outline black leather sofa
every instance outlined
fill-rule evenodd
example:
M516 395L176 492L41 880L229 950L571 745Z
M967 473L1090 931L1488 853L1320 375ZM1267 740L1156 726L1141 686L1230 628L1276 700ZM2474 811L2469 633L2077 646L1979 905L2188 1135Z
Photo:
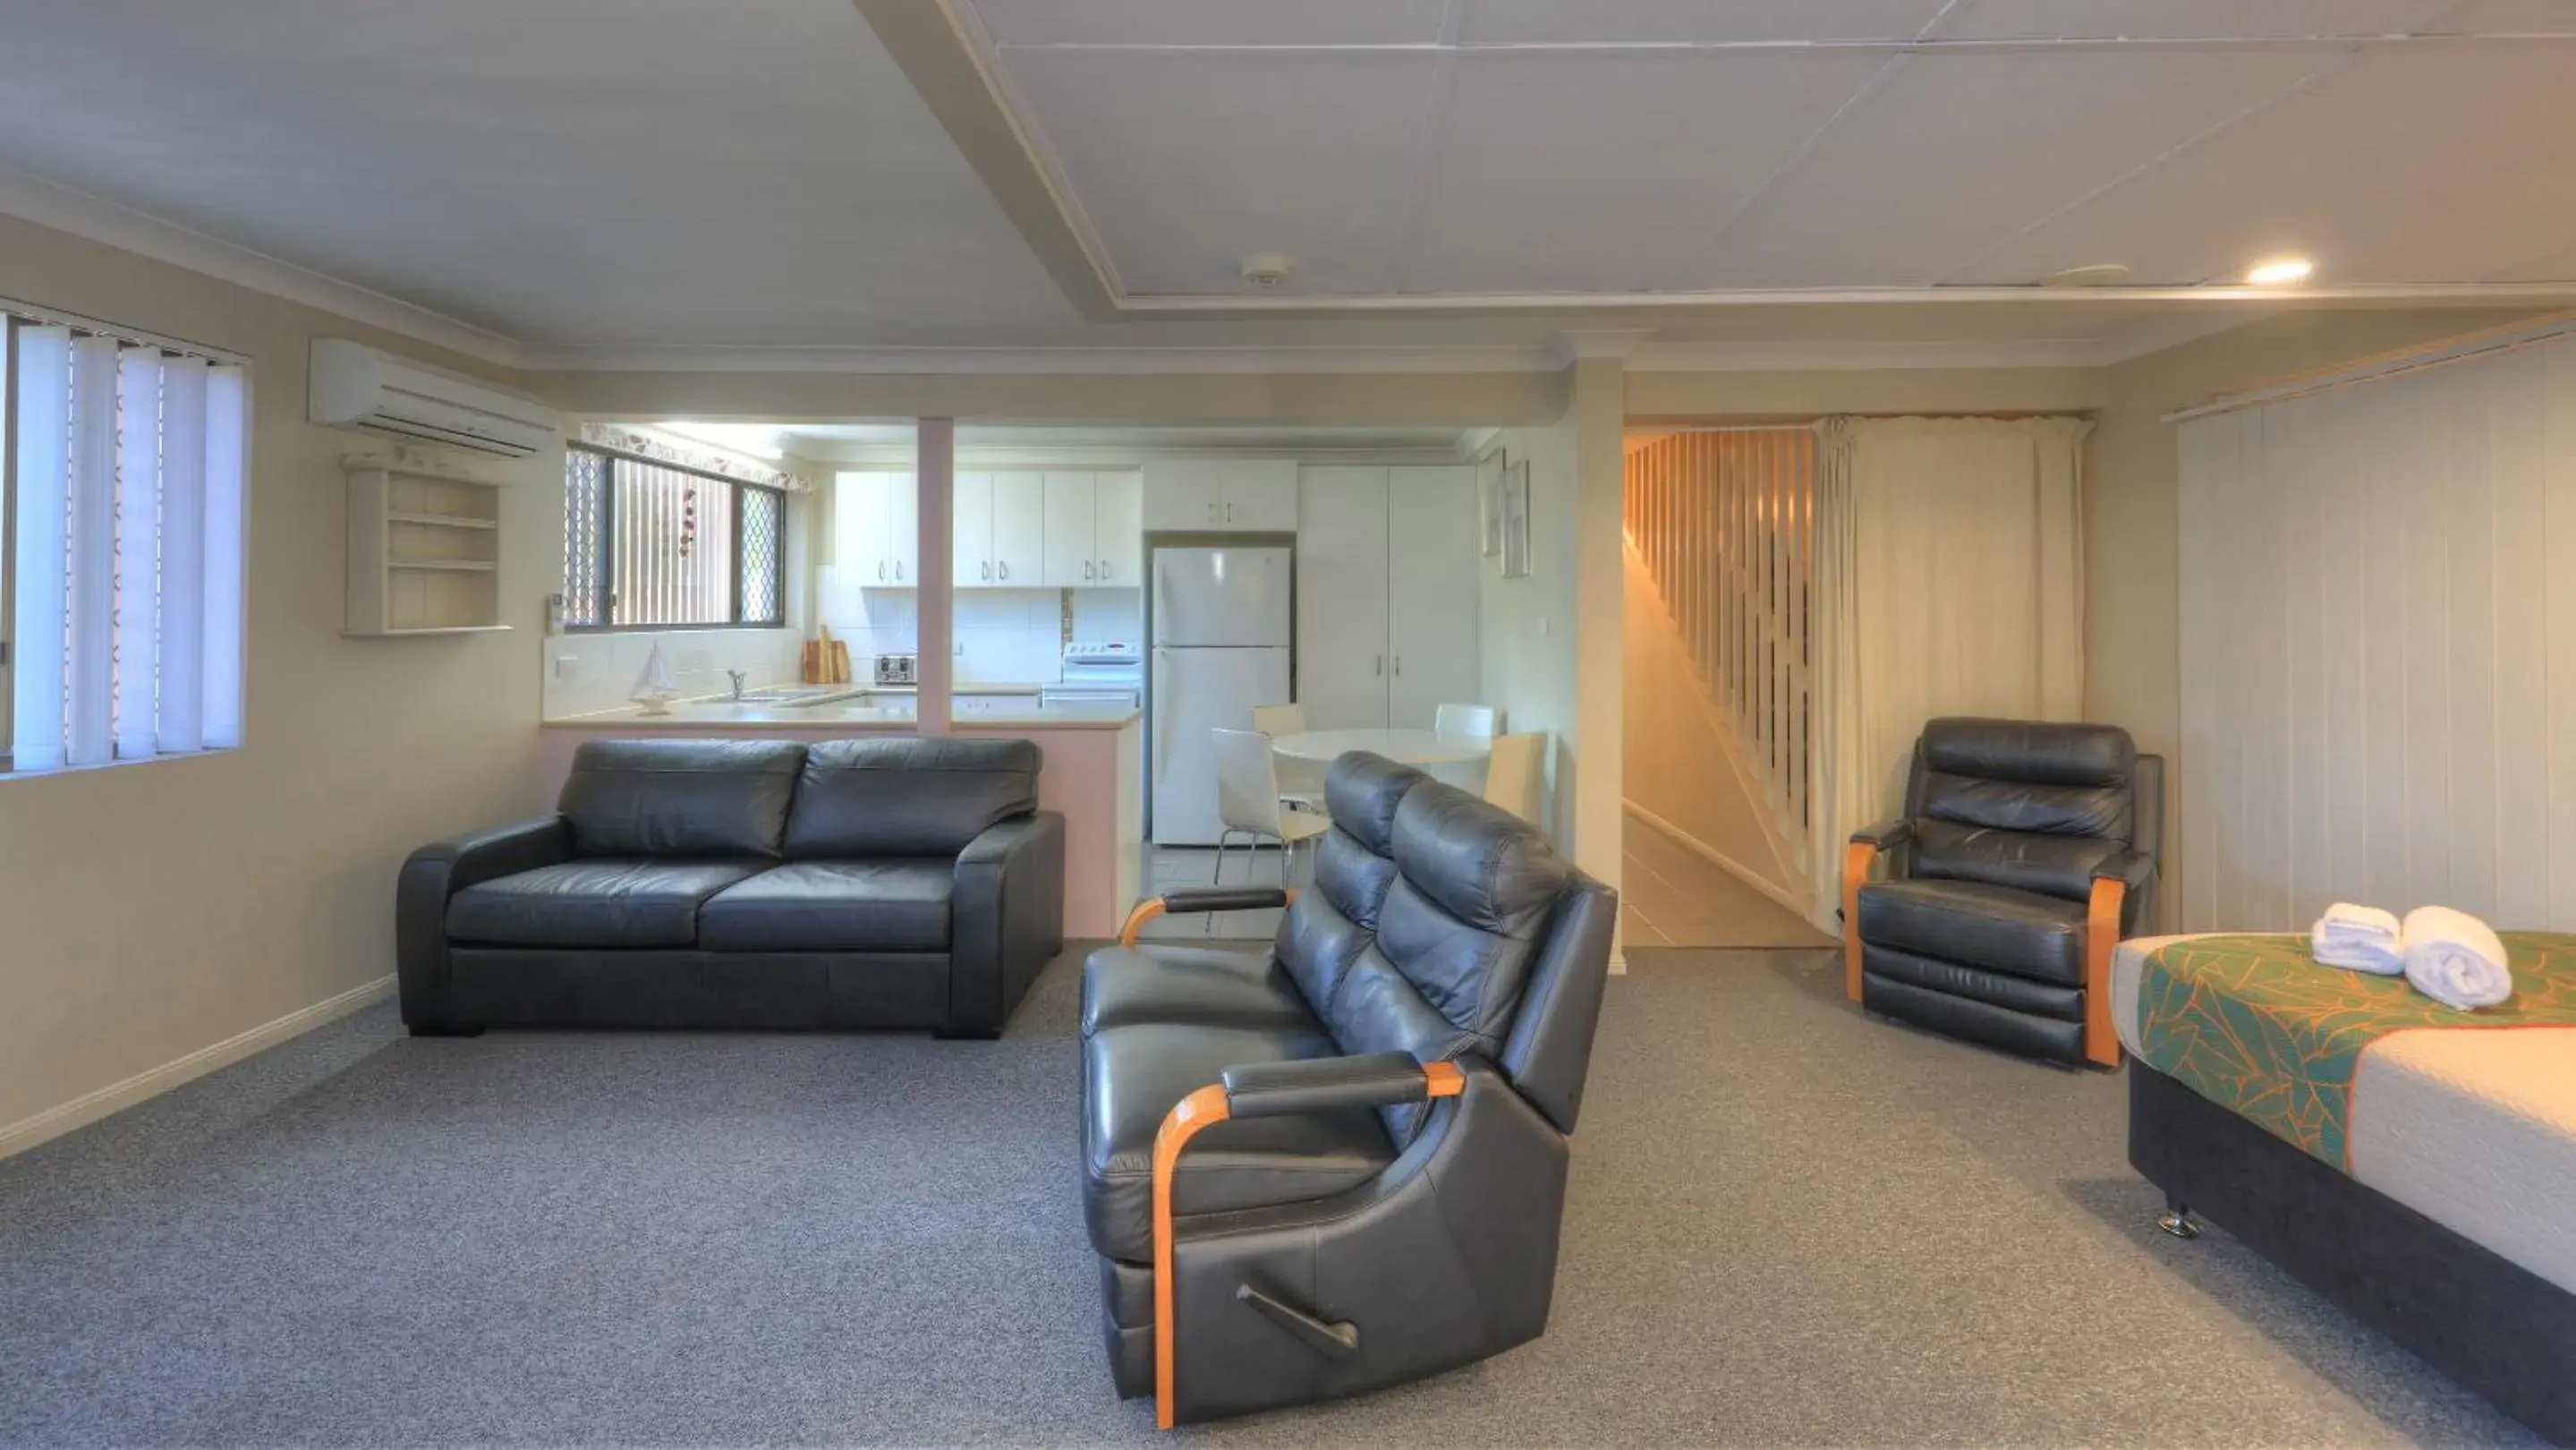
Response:
M2110 1016L2111 951L2120 938L2153 921L2163 803L2162 760L2138 753L2128 732L2115 726L1951 717L1927 723L1910 766L1904 815L1852 835L1845 859L1843 889L1847 993L1870 1011L2022 1054L2074 1064L2117 1065L2121 1054ZM1870 880L1873 864L1884 862L1884 879Z
M1526 823L1469 795L1374 755L1351 754L1330 768L1326 796L1334 827L1321 839L1308 892L1226 888L1180 893L1140 906L1122 945L1091 956L1083 980L1084 1209L1104 1288L1104 1327L1113 1379L1121 1396L1156 1395L1163 1425L1360 1392L1454 1368L1537 1337L1549 1311L1568 1159L1608 966L1617 896L1574 870ZM1154 912L1238 909L1289 904L1270 953L1134 944L1134 926Z
M1064 834L1062 817L1035 809L1040 750L1027 741L878 737L813 744L748 740L629 740L584 742L553 816L421 848L403 866L396 895L401 1016L414 1035L469 1035L491 1027L746 1028L926 1028L951 1037L994 1037L1063 940Z

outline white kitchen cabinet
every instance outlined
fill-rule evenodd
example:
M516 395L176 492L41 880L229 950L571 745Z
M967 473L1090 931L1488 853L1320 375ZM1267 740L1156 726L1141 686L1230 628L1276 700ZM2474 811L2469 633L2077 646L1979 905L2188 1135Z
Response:
M1482 698L1478 637L1478 569L1482 556L1473 467L1390 468L1387 496L1388 585L1389 725L1396 728L1431 728L1440 702L1476 703Z
M835 563L845 581L863 587L910 587L918 583L916 478L909 474L854 471L836 473L834 500Z
M992 493L994 586L999 587L1038 587L1044 581L1046 512L1043 474L1032 471L993 473Z
M1302 469L1298 492L1298 616L1296 693L1311 728L1430 728L1439 702L1477 702L1481 692L1477 630L1477 576L1481 555L1472 467L1334 467Z
M1044 584L1053 587L1084 587L1097 581L1098 556L1095 550L1095 484L1093 473L1047 471L1044 475Z
M1140 587L1143 575L1142 518L1142 482L1137 472L1107 472L1094 474L1094 544L1098 565L1096 584L1109 587Z
M1031 472L959 472L953 481L954 583L957 588L1039 587L1044 571L1043 542L1044 532L1042 475Z
M1299 466L1291 460L1229 460L1218 465L1221 529L1252 532L1294 532L1298 527Z
M1221 494L1216 462L1202 459L1158 459L1145 462L1141 471L1143 526L1153 532L1204 531L1221 527Z
M959 472L952 479L952 583L958 589L993 586L994 479L992 474Z
M1221 532L1294 532L1298 526L1299 468L1293 460L1157 459L1144 464L1142 510L1145 529L1152 531Z
M1296 695L1309 729L1383 728L1388 724L1389 695L1387 669L1389 612L1386 467L1337 467L1304 468L1300 483L1300 529L1296 558Z

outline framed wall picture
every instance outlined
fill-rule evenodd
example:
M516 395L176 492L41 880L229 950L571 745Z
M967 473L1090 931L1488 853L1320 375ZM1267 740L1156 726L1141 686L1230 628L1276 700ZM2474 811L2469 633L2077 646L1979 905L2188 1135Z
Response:
M1506 465L1501 478L1502 576L1508 578L1527 577L1531 571L1531 530L1528 464L1526 459Z
M1503 478L1507 465L1507 456L1498 450L1478 465L1476 482L1479 504L1481 551L1485 557L1498 557L1502 552L1503 527L1501 495Z

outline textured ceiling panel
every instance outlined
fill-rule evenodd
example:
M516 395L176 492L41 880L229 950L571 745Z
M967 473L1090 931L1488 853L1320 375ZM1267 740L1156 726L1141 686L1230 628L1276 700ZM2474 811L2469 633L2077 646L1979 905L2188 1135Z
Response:
M1041 325L1070 318L1072 309L847 0L762 0L636 7L617 0L453 0L335 5L326 23L302 0L128 0L9 0L0 57L0 163L515 336L589 342L837 340L865 326Z
M1403 280L1414 291L1642 291L1658 287L1700 255L1708 239L1884 64L1886 56L1841 54L1764 58L1595 53L1571 57L1477 52L1458 61Z
M1475 44L1532 43L1684 43L1912 39L1941 11L1942 0L1703 0L1463 0L1466 9L1460 40Z
M1329 53L1185 52L1142 55L1116 51L1044 50L1009 52L1011 72L1127 287L1144 293L1239 292L1241 259L1252 253L1285 252L1299 260L1296 291L1371 292L1393 291L1406 199L1416 184L1410 143L1422 127L1435 60L1425 53Z
M2375 36L2410 32L2453 8L2453 0L1961 0L1934 33L1941 38L2145 38Z
M2196 145L1987 256L1956 281L2008 282L2097 261L2127 261L2142 282L2179 283L2233 279L2256 258L2283 251L2315 255L2321 281L2491 281L2488 269L2551 253L2569 238L2554 229L2568 137L2576 132L2576 86L2565 47L2481 47L2374 51L2217 137Z
M1853 122L1840 128L1719 240L1718 247L1673 281L1682 289L1831 286L1858 276L1911 287L1933 285L2076 197L2243 112L2318 67L2324 58L2307 51L2266 48L2207 53L2103 51L2054 57L2015 52L1910 57Z
M976 0L974 9L997 45L1055 44L1276 45L1429 43L1438 37L1444 0L1070 0Z

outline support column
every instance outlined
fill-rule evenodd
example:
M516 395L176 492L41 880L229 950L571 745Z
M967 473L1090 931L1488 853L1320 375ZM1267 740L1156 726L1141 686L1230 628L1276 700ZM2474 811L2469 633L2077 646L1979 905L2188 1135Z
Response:
M953 664L953 483L955 451L953 418L917 418L916 470L917 594L917 732L928 736L948 733L952 716Z
M1582 870L1616 890L1620 885L1623 854L1624 649L1623 499L1624 495L1624 354L1636 339L1633 333L1598 338L1569 337L1576 355L1568 416L1573 425L1575 473L1572 516L1574 607L1575 740L1579 769L1575 785L1574 858ZM1622 960L1622 946L1614 940L1614 964Z

